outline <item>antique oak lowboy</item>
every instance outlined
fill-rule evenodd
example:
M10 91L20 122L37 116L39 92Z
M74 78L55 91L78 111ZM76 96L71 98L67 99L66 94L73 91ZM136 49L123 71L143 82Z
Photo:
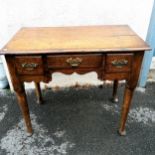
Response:
M23 84L25 82L35 81L36 93L38 98L38 102L41 103L42 99L41 95L40 82L50 82L53 72L61 72L67 74L75 72L82 74L93 71L97 73L99 79L104 80L114 80L114 86L113 95L114 101L117 101L117 95L116 93L118 84L118 80L126 80L126 84L120 122L119 131L120 135L125 135L125 125L131 102L132 96L138 80L144 53L145 50L150 50L149 46L126 25L111 25L107 26L94 26L60 27L49 27L27 28L22 28L1 51L0 53L4 55L9 69L13 86L16 93L19 105L25 121L28 133L32 134L32 128L26 96Z

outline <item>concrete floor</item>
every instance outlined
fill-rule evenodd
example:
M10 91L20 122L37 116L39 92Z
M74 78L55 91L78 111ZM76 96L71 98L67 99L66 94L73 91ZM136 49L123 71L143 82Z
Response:
M0 155L66 155L133 155L155 155L155 87L155 83L148 83L146 91L142 92L136 91L134 95L133 102L129 115L127 125L127 136L121 137L116 133L119 125L120 112L123 94L124 86L125 85L121 84L118 91L119 99L119 104L111 103L109 99L111 97L112 89L112 85L104 85L103 89L96 87L72 88L68 88L61 90L56 89L55 91L49 90L43 90L44 105L37 105L35 95L33 90L26 91L27 93L34 133L31 137L27 137L22 117L14 94L8 91L1 91L0 94Z

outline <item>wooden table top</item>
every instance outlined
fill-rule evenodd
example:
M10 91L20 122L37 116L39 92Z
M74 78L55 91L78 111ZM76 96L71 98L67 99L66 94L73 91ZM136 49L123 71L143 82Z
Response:
M111 51L115 52L120 51L133 51L150 50L149 46L134 32L133 32L129 26L125 25L107 25L105 26L86 26L64 27L43 27L21 28L16 34L0 52L0 54L26 54L49 53L59 53L82 52L101 52L99 51L106 52Z

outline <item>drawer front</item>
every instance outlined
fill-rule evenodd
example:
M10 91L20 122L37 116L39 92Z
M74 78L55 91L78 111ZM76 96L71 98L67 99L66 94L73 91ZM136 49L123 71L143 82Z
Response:
M107 54L106 57L106 69L105 67L106 72L130 72L131 70L132 61L133 57L133 54Z
M40 56L17 56L16 55L15 60L16 67L18 74L29 75L34 75L32 74L38 75L43 74L43 66L42 57Z
M47 57L47 62L48 68L56 68L54 69L59 68L89 68L94 67L92 68L99 67L103 64L102 63L103 58L101 54L89 54L87 55L70 55L50 56Z

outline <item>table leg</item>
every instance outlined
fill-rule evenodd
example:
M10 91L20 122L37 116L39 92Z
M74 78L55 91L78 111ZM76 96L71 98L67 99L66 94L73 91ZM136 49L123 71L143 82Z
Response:
M126 86L125 90L123 103L121 117L120 126L119 130L119 134L123 136L124 135L126 135L125 126L128 114L130 107L133 94L134 90L135 89L131 89Z
M30 134L32 134L32 128L30 116L29 112L29 108L27 102L26 96L24 88L24 86L21 87L23 88L19 90L21 91L16 91L17 99L18 99L18 103L20 107L24 120L27 128L27 132Z
M42 104L43 101L41 93L40 83L35 82L35 86L36 90L35 88L37 98L37 102L38 104Z
M133 58L133 62L136 62L132 64L132 70L130 76L130 77L127 81L126 87L125 90L123 103L121 117L119 132L120 135L124 135L126 134L125 129L125 125L127 118L131 103L132 97L138 81L140 71L141 67L142 59L143 59L144 51L140 51L142 52L135 53Z
M117 91L118 87L118 80L114 80L113 89L113 91L112 102L117 103L118 101Z
M15 64L14 60L12 56L7 56L6 59L9 70L11 76L11 80L13 85L14 91L16 92L17 100L18 98L18 103L22 113L24 120L26 125L27 131L31 136L32 133L32 128L30 116L29 112L29 108L27 102L26 95L24 87L23 82L21 82L19 77L16 72L15 68Z

